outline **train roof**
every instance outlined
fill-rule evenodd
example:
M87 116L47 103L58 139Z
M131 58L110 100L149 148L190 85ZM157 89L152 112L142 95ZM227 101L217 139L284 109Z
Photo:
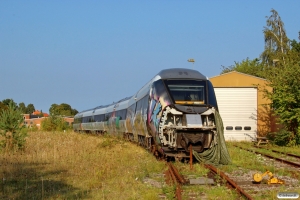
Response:
M198 71L192 69L182 68L172 68L170 69L166 69L162 70L149 82L144 85L134 96L136 99L136 100L140 100L137 97L138 97L142 98L145 91L147 91L148 88L150 83L160 78L163 79L196 79L205 80L209 79ZM122 99L116 102L110 103L112 104L98 106L94 108L85 110L77 114L80 114L93 110L104 108L120 103L124 101L128 100L130 105L130 101L129 101L133 96L131 96ZM131 100L134 102L136 101L133 99ZM143 93L142 91L143 89Z
M163 79L198 79L206 80L208 78L204 76L204 75L199 72L195 70L183 68L174 68L170 69L166 69L161 71L156 75L158 75Z
M133 97L131 96L129 97L127 97L120 100L116 102L114 102L110 104L98 106L90 109L84 110L78 113L78 114L82 114L86 112L98 109L105 108L109 107L110 106L114 105L118 103L120 103L124 101L128 100Z

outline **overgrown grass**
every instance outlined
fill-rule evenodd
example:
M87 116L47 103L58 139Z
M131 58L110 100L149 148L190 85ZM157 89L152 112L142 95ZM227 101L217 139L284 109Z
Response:
M157 162L154 157L143 149L124 141L109 137L94 137L90 135L79 134L71 132L64 133L60 132L48 133L50 132L31 132L27 141L27 146L24 152L12 154L2 154L0 158L0 174L2 182L0 190L0 199L121 199L156 199L161 189L149 186L143 183L142 179L150 173L155 173L162 172L165 167L164 163Z
M25 151L11 154L0 154L0 176L1 180L0 191L0 199L152 199L160 199L159 195L167 199L173 199L174 195L175 187L162 184L161 188L152 186L143 182L144 178L150 178L159 183L164 183L163 173L166 169L164 162L157 161L154 156L142 148L134 144L115 137L111 137L107 135L101 136L96 136L88 134L80 134L72 132L29 132L29 136L27 140ZM206 185L193 185L183 186L183 199L189 199L194 197L196 199L239 199L237 193L220 184L216 186ZM264 172L265 166L255 154L233 147L232 143L228 143L229 152L233 161L233 165L223 166L219 166L222 170L235 173L238 170L246 172L252 169ZM177 169L186 176L201 177L206 177L208 171L202 164L196 163L193 166L193 170L190 170L190 165L186 163L176 162ZM267 191L262 192L260 196L270 197ZM273 196L277 194L275 190L272 194Z
M252 171L263 173L267 170L271 171L276 177L280 176L284 176L283 180L284 178L287 182L288 177L293 178L297 178L299 184L300 171L291 170L283 168L276 167L275 162L278 162L271 159L271 162L266 162L266 159L262 156L233 146L236 145L241 146L247 148L251 148L252 144L251 142L227 142L227 146L232 160L232 164L230 165L218 166L222 170L228 172L237 176L243 176L245 173L251 176L254 174L249 174L250 169ZM270 185L262 184L267 188L259 191L253 191L249 194L255 195L255 199L277 199L277 192L284 192L288 191L293 192L298 192L300 195L300 188L295 189L291 189L289 185ZM270 144L265 147L271 149L275 149L278 151L283 151L285 150L291 153L294 153L299 151L298 147L291 148L274 146ZM270 151L266 150L261 150L257 148L253 148L253 150L258 151L264 152L270 154Z
M287 153L290 153L295 154L300 156L300 146L287 147L283 146L278 146L274 144L269 144L265 145L261 145L261 147L271 150L275 150ZM251 142L239 142L238 144L241 146L249 148L253 145Z

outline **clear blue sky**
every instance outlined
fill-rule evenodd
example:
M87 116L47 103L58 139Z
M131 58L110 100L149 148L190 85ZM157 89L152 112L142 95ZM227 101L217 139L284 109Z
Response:
M280 15L289 38L298 40L298 33L300 29L300 1L289 0L285 1L272 0L234 1L182 0L137 0L117 1L111 0L63 1L1 0L0 8L0 101L10 97L17 103L23 102L27 105L32 102L36 109L48 112L51 104L67 103L79 111L116 101L135 93L160 70L168 68L194 68L206 76L211 77L220 74L222 67L233 65L235 60L239 62L248 57L252 59L259 57L264 48L263 28L266 24L266 16L270 16L270 11L273 7ZM195 65L186 61L190 58L195 58Z

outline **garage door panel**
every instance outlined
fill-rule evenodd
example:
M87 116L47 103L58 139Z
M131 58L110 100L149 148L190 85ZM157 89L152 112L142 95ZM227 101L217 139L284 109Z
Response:
M253 119L257 114L257 88L215 88L215 91L217 99L220 114L223 120L224 128L224 135L226 140L251 140L256 137L257 125L257 121ZM226 127L232 127L234 130L226 130ZM242 128L242 130L235 130L236 126L238 129ZM251 130L245 130L244 131L245 127Z

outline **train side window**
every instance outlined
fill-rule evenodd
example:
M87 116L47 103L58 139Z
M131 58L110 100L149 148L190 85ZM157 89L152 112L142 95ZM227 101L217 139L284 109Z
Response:
M83 118L82 122L85 123L87 123L88 122L88 118L90 117L83 117Z
M241 126L237 126L236 125L235 130L242 130L242 127Z
M108 121L112 114L113 113L109 113L105 114L105 121Z
M126 118L127 109L122 109L124 110L120 110L116 112L116 117L120 117L120 121L121 120L127 119Z
M226 130L233 130L233 127L231 126L226 126Z
M244 130L251 130L251 127L250 126L246 126L245 125Z
M95 115L94 118L95 122L100 122L100 115Z

